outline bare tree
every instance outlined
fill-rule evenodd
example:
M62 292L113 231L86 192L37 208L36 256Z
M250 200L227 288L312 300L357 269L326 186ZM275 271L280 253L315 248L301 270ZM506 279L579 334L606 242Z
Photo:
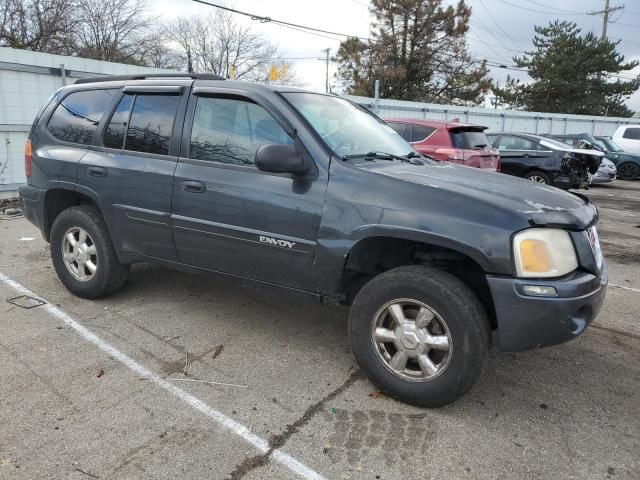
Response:
M78 55L82 57L114 62L142 64L143 47L148 37L154 33L152 28L153 20L147 13L147 0L76 0L78 4L78 12L80 21L74 32L74 38Z
M165 26L160 26L152 31L142 39L139 48L139 58L142 64L150 67L167 69L182 70L187 63L186 55L184 55L172 45L172 41L168 31Z
M235 79L262 82L266 81L271 66L278 63L281 71L286 70L288 78L293 79L292 65L285 65L284 70L278 61L279 51L278 47L250 28L239 24L229 12L215 12L203 18L199 17L179 18L169 25L169 30L172 40L185 56L188 71L210 72L227 78L233 75ZM235 70L235 75L230 74Z
M73 48L69 33L74 28L76 21L75 12L76 0L0 0L0 46L37 51L56 54L73 54Z

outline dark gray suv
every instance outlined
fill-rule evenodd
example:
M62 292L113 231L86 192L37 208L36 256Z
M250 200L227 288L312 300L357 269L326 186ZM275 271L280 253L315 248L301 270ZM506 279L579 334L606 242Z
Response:
M354 354L361 368L377 386L392 397L420 406L438 406L451 402L468 390L486 363L493 329L503 351L513 351L557 344L578 336L598 313L605 295L608 274L597 237L597 211L585 197L505 175L434 161L415 152L409 144L370 112L339 97L288 88L220 80L210 76L187 75L172 77L111 77L83 80L57 91L35 119L26 148L25 162L28 183L19 191L24 212L50 243L53 264L64 286L82 298L99 298L125 285L132 262L153 262L194 272L223 274L303 292L323 302L350 305L349 332Z

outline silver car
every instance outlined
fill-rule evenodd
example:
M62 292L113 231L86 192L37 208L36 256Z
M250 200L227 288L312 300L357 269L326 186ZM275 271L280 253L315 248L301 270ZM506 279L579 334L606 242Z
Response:
M600 184L612 182L616 179L617 171L615 164L611 161L603 157L599 168L593 176L591 180L591 184Z

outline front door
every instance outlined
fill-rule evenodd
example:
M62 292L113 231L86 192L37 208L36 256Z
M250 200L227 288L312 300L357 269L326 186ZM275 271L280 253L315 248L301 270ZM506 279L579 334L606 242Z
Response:
M174 178L172 220L175 243L181 262L197 267L308 290L313 290L313 265L327 182L327 174L316 171L303 177L261 172L254 166L254 155L260 145L276 143L295 143L304 152L302 144L290 136L265 107L246 97L207 94L192 97L187 116L193 127L185 129L186 140L183 145L188 152L179 159Z

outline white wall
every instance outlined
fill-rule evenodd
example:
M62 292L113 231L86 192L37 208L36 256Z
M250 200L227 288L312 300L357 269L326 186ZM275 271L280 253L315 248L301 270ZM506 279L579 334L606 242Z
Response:
M383 118L418 118L436 120L452 120L457 117L461 122L487 126L490 131L498 132L503 131L550 134L590 133L596 135L611 136L619 125L639 123L637 119L632 118L604 117L530 112L447 105L380 99L378 105L378 114ZM375 111L375 99L367 97L345 96L355 102Z
M8 48L0 48L0 190L15 190L17 185L24 183L24 145L29 128L40 107L54 91L63 86L64 82L59 70L63 64L67 76L65 84L72 84L78 78L103 74L116 75L148 73L168 73L172 71L79 58L55 55Z

